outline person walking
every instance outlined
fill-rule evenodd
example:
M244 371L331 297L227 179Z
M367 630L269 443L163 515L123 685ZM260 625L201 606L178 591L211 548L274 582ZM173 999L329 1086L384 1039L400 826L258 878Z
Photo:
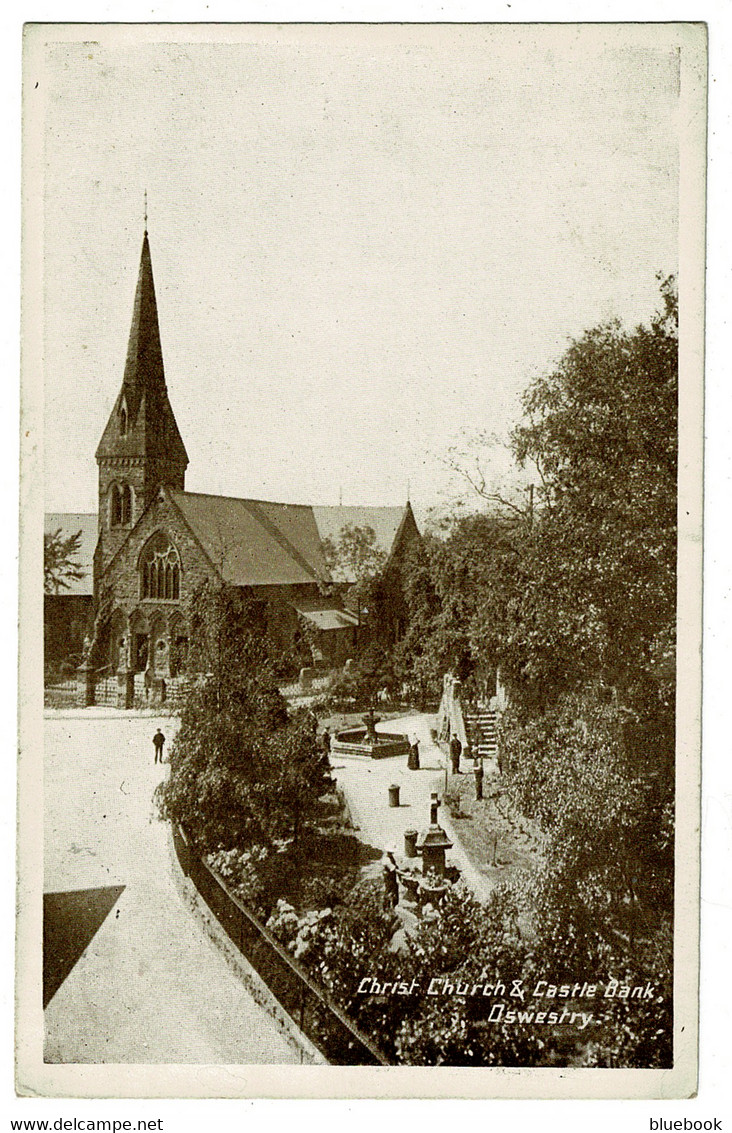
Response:
M163 750L166 740L164 734L159 727L153 737L153 741L155 752L155 756L154 761L157 765L158 762L163 763Z
M331 735L328 727L326 727L323 732L321 738L322 746L326 756L329 756L331 751Z

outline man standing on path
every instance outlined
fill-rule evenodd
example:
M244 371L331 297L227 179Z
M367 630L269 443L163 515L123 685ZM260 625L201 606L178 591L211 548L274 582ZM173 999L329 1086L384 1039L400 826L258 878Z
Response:
M163 750L165 742L165 737L160 728L159 727L153 737L153 741L155 752L155 756L154 763L163 763Z
M458 736L453 733L449 747L453 774L459 774L460 770L460 757L462 749L462 745Z

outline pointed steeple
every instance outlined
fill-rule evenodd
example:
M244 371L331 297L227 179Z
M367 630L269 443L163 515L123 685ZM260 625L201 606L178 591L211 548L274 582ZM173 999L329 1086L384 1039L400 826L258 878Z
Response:
M164 369L151 257L148 234L146 230L144 235L124 373L123 387L128 397L128 407L134 414L137 404L133 410L130 401L138 403L143 394L165 389Z
M170 467L183 468L173 478L178 481L189 461L168 397L165 377L149 239L145 229L122 386L96 454L98 461L106 457L131 456L146 457L156 465L161 461ZM148 470L152 475L165 470L153 466ZM168 475L161 475L158 482L170 482Z
M161 484L183 490L188 457L169 401L165 377L149 239L145 226L122 386L96 452L99 467L100 529L110 528L110 547L122 537L124 528L135 522ZM129 505L116 502L129 498Z

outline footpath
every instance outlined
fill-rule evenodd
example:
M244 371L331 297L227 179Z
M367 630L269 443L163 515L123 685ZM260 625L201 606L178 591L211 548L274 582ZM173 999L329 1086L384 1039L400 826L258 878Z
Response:
M430 728L434 726L434 715L417 714L387 720L377 725L377 731L405 733L419 738L420 771L408 771L406 756L372 760L362 756L344 756L339 752L331 755L333 773L346 798L359 839L381 850L394 843L402 853L405 831L411 829L421 832L429 826L431 793L436 790L441 801L444 796L446 757L431 737ZM461 878L479 899L486 901L494 885L491 879L474 866L460 844L446 805L442 803L438 812L438 820L454 844L446 857L461 869ZM400 807L390 807L388 798L390 785L398 785L400 789Z
M170 741L179 722L168 718L94 709L48 713L45 722L44 843L44 901L53 918L54 955L68 954L68 973L53 991L45 1011L45 1061L55 1063L129 1063L212 1064L299 1063L300 1053L280 1030L272 1017L255 1001L180 898L173 873L166 825L155 817L151 795L167 768L153 763L152 735L159 725Z

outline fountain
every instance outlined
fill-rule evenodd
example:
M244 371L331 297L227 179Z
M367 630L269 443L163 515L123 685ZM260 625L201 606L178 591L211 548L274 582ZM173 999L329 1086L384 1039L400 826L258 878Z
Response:
M380 722L380 718L375 716L372 707L363 718L364 727L349 728L337 730L331 738L331 754L358 756L370 758L381 758L408 755L410 750L409 736L399 733L376 732L376 724Z

